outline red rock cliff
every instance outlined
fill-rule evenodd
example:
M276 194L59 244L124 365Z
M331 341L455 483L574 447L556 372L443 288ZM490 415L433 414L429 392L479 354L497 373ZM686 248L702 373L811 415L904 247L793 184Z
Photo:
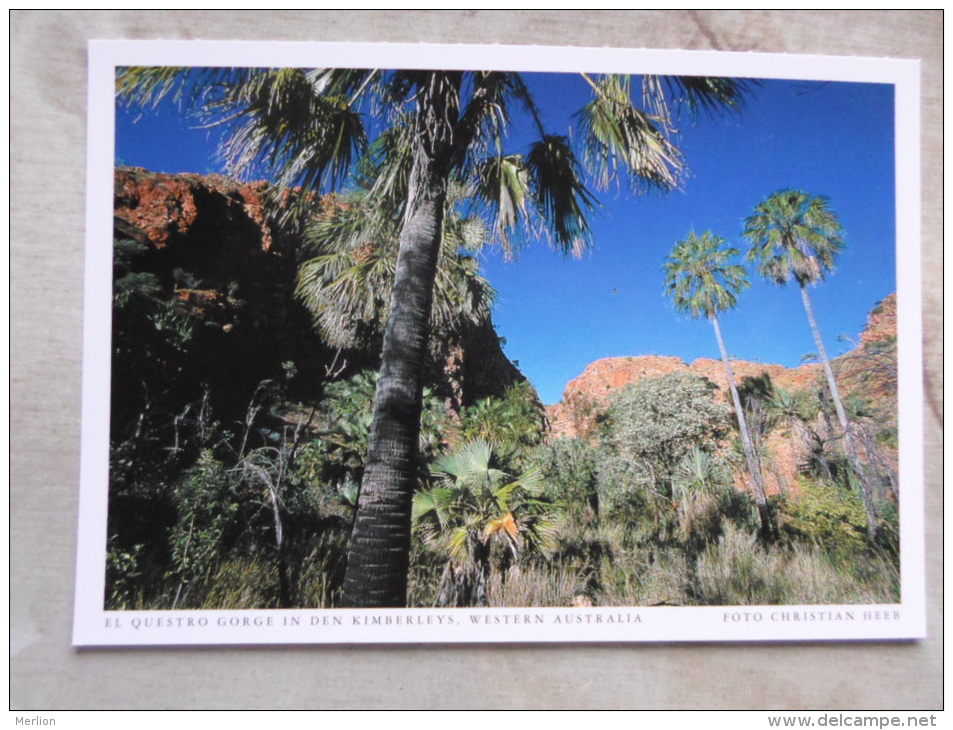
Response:
M135 270L157 275L165 298L174 299L204 324L199 331L208 342L209 379L227 362L234 371L246 371L252 384L281 371L280 363L293 360L300 369L305 366L311 383L322 380L324 366L337 361L333 348L324 345L310 324L310 318L293 295L301 240L266 214L269 183L262 181L242 183L220 175L154 173L141 168L118 168L114 178L114 218L116 238L134 240L145 246L134 262ZM451 342L434 342L431 378L447 392L449 405L455 411L484 397L502 395L508 386L526 379L504 353L491 321L464 327ZM369 349L344 353L350 371L379 366L379 351ZM285 191L280 204L286 205L299 191ZM320 202L325 206L342 204L337 198L328 196Z
M689 372L709 379L723 391L727 391L727 379L723 363L718 359L700 358L689 364L679 357L650 355L600 359L590 364L581 375L568 383L561 402L547 409L552 438L587 436L592 428L592 418L609 400L615 391L643 379L657 377L673 372ZM801 389L814 381L821 371L819 364L808 364L791 370L781 365L733 361L732 365L737 380L767 373L776 384L788 389Z
M596 360L566 386L561 403L547 407L551 438L570 437L590 437L597 417L616 391L639 380L661 376L673 372L688 372L710 379L727 397L727 378L722 360L700 358L689 364L679 357L647 355ZM896 360L892 350L884 346L896 341L896 297L891 294L871 312L857 348L836 360L834 364L845 392L858 391L873 396L883 406L884 418L895 418ZM736 360L731 363L737 380L767 373L776 385L791 391L804 390L818 384L823 375L821 365L813 362L793 369L775 364L756 363ZM773 432L767 437L766 444L772 463L765 468L768 493L777 493L784 486L789 487L796 484L797 465L801 457L798 444L784 432Z

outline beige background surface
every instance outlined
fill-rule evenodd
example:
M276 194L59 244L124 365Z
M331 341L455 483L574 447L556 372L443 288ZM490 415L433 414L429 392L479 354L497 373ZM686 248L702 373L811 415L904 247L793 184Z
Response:
M940 11L286 11L272 12L188 11L13 11L11 16L12 110L12 271L11 707L20 710L99 708L437 708L512 707L531 708L936 709L941 707L941 296L941 84L942 16ZM926 367L927 540L930 638L924 642L787 645L514 646L111 650L75 651L70 646L79 459L84 210L86 40L96 38L262 39L461 42L708 49L916 58L923 60L924 319Z

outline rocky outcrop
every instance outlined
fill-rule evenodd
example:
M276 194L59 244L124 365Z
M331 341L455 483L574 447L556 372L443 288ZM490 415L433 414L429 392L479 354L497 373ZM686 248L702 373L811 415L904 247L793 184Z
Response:
M433 377L443 382L447 404L451 411L458 414L462 408L488 397L500 397L512 385L527 381L526 377L504 353L499 338L491 321L487 319L477 324L471 324L463 328L461 332L446 341L432 343L432 354L439 362L434 366L441 371ZM542 409L542 403L537 397L537 406Z
M552 438L589 436L594 424L594 417L608 402L617 390L643 379L657 377L673 372L687 372L709 379L721 390L727 392L727 378L722 360L700 358L689 364L677 356L641 356L606 358L591 363L581 375L568 383L561 402L547 409ZM767 373L775 384L788 389L801 389L813 382L821 371L818 364L810 364L792 369L779 365L738 361L732 361L736 382L746 377L755 377Z
M218 391L235 393L236 409L247 403L247 395L262 379L283 377L291 363L299 387L293 397L305 401L318 398L328 370L343 378L362 369L379 367L379 346L338 354L321 340L294 292L302 241L298 233L282 223L279 214L302 198L299 191L284 191L279 197L266 181L243 183L218 175L152 173L141 168L118 168L114 184L114 239L139 244L124 254L124 272L154 277L159 291L152 293L198 324L192 331L187 362L174 364L190 381L220 384ZM479 399L502 394L509 385L526 379L504 354L491 321L466 326L448 342L433 342L432 384L447 395L449 407L456 410ZM120 376L114 387L136 401L143 388L132 371L126 384ZM308 207L342 205L336 196L315 201L307 199ZM121 402L123 393L114 393Z
M551 438L591 438L599 416L616 392L627 385L673 372L688 372L706 378L715 384L726 401L730 398L724 365L720 360L701 358L689 364L679 357L648 355L596 360L567 385L560 403L547 407ZM857 347L833 362L838 379L845 394L855 393L871 400L879 410L879 422L887 424L896 419L896 296L890 295L876 306L869 316ZM769 433L765 441L765 450L769 456L764 465L766 488L769 494L794 488L801 458L799 439L782 428ZM775 385L790 391L803 391L813 388L824 388L822 366L818 363L810 363L792 369L779 365L734 360L731 364L737 381L767 374Z
M884 412L882 416L896 421L896 401L898 366L896 353L897 341L897 316L896 295L892 294L879 303L871 312L859 340L858 346L835 361L834 366L839 381L846 392L861 395L878 403Z
M245 229L252 228L262 250L268 252L274 243L274 230L267 220L265 198L269 185L263 181L241 183L220 175L170 174L152 173L140 168L119 168L115 176L115 216L133 228L140 230L155 247L161 249L185 236L195 236L197 227L201 232L203 224L217 226L224 232L234 228Z
M128 289L141 304L123 307L118 300L114 315L113 405L114 429L121 434L125 423L152 408L183 409L186 404L207 397L216 417L231 420L242 417L259 384L266 380L284 383L298 400L320 395L320 376L331 355L312 328L309 315L293 297L300 240L266 214L267 182L240 183L218 175L175 175L149 172L140 168L118 168L114 177L114 259L116 292Z
M861 346L867 347L875 343L894 340L897 335L897 307L896 294L891 294L876 305L869 315L865 328L861 335Z

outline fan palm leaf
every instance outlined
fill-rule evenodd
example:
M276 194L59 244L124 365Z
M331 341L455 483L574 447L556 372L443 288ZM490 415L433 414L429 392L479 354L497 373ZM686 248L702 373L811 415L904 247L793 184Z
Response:
M702 316L709 317L737 306L738 294L750 286L744 267L729 261L741 253L738 249L725 246L726 241L708 231L699 237L694 231L677 244L665 263L666 281L666 292L671 298L677 311L696 317Z
M642 80L642 105L656 117L665 121L666 125L670 126L680 110L685 108L693 120L702 114L712 115L722 113L727 110L737 111L742 108L745 97L750 94L756 82L730 78L716 77L643 75Z
M834 268L836 256L842 251L844 244L838 219L828 206L829 202L826 198L795 190L782 190L768 197L757 206L754 214L746 219L743 235L752 243L747 259L757 264L759 272L765 277L783 285L792 279L802 286L823 280Z
M592 101L577 114L577 122L583 138L584 157L600 188L605 189L625 176L635 188L656 187L668 190L677 187L685 166L680 151L668 137L662 118L654 118L634 105L631 96L631 80L628 76L608 75L597 82L589 80L595 92Z
M445 574L447 581L455 577L466 582L478 577L481 586L493 567L491 561L491 547L494 542L501 544L515 559L529 552L540 552L553 548L561 514L560 508L543 497L544 487L540 470L533 468L514 476L502 466L500 449L494 444L478 439L463 444L434 460L430 470L438 485L421 491L414 498L415 523L422 536L435 549L444 553L457 566ZM453 595L468 596L466 585L460 584Z
M370 191L356 191L335 203L331 203L327 214L312 221L305 233L312 254L299 268L296 294L311 313L322 337L334 347L355 347L380 334L389 316L390 296L396 275L400 220L397 211L384 209ZM483 219L478 217L463 218L455 209L461 192L455 188L448 203L451 208L445 220L434 286L434 302L431 314L431 329L447 334L467 323L479 323L488 317L495 294L489 283L480 273L478 263L470 251L480 250L489 236Z

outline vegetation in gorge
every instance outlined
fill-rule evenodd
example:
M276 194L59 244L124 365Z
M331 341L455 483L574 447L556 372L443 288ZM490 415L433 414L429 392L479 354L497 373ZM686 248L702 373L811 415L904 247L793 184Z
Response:
M729 403L710 382L697 376L676 373L643 380L618 392L601 411L593 437L545 440L545 422L532 389L526 383L452 413L432 391L425 392L414 508L410 606L651 605L889 602L898 598L896 515L888 496L889 474L882 474L881 539L870 544L861 497L852 487L831 429L834 413L823 391L790 393L774 387L769 378L741 382L739 391L763 454L768 435L779 430L804 446L799 484L770 499L781 533L769 545L758 539L761 527L757 502L736 480L744 461ZM330 381L314 406L288 400L290 365L281 378L262 383L249 394L244 412L225 417L212 407L214 383L190 390L160 390L165 372L143 373L156 396L131 430L113 448L106 606L110 608L171 608L330 607L338 604L367 445L376 372L362 371ZM172 351L185 355L194 344L185 334L200 324L171 302L140 303L142 336L155 337ZM858 422L876 444L893 438L870 412ZM116 292L116 307L126 312L134 282L128 281ZM148 277L141 277L141 297L158 296Z
M710 232L677 243L659 280L680 312L711 320L727 377L728 395L704 377L679 373L644 378L589 405L593 428L574 438L553 438L535 389L520 377L479 395L465 386L484 365L463 343L479 327L498 345L490 314L495 292L480 271L478 251L492 241L510 254L520 238L545 236L563 253L580 254L591 242L586 214L597 202L592 191L626 179L635 188L674 189L685 169L675 138L675 108L713 111L737 107L748 85L727 79L644 77L641 96L628 76L583 77L594 97L576 118L580 143L546 132L528 86L519 74L314 69L207 69L201 78L176 68L120 69L117 88L122 99L147 106L175 93L192 99L214 123L229 124L221 152L237 170L274 173L263 218L279 233L275 256L239 264L213 257L218 273L200 270L197 252L158 244L117 218L114 248L112 395L106 608L129 609L396 606L556 606L883 603L899 598L895 337L866 343L836 361L827 357L807 290L828 275L842 246L839 223L823 198L786 190L769 197L746 222L750 263L775 282L798 281L825 377L797 390L780 388L766 375L736 382L718 315L740 305L749 279L736 250ZM791 443L798 458L796 482L765 486L778 437ZM512 111L523 106L534 135L525 154L503 154ZM218 229L206 234L218 244L230 238ZM344 194L319 195L347 184Z
M372 171L369 215L358 220L358 230L390 218L390 234L399 242L392 288L372 309L379 312L390 301L382 331L380 374L358 510L350 545L344 603L355 606L400 606L406 604L417 441L426 358L442 243L455 208L450 191L454 183L464 185L470 206L509 252L515 238L546 238L557 250L578 256L592 244L587 214L598 203L590 188L625 180L634 189L675 189L686 167L677 143L677 113L737 109L750 84L740 79L580 74L591 89L591 100L572 117L578 144L546 127L527 78L516 72L353 69L124 67L117 74L117 93L122 102L152 108L168 97L189 101L193 110L226 130L221 152L233 172L266 171L281 186L297 185L316 193ZM516 106L524 109L532 136L525 154L505 154Z

